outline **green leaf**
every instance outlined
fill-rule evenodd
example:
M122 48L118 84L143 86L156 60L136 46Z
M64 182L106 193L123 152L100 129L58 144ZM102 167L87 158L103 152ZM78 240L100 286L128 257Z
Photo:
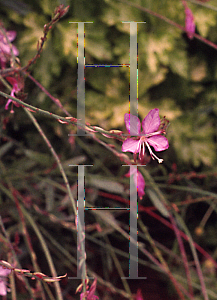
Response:
M157 195L154 190L150 188L146 188L146 192L153 204L161 214L165 217L169 217L169 213L167 209L163 203L162 203Z
M199 32L203 37L206 37L208 34L210 27L215 26L216 26L216 13L210 9L209 12L199 9L201 10L197 10L194 14L195 22Z
M191 116L183 116L173 121L169 136L172 141L172 144L175 148L179 157L186 163L192 163L196 168L202 163L210 167L214 162L216 158L216 150L213 138L214 131L211 124L208 120L208 116L206 116L206 121L202 124L197 124L195 115L192 114Z

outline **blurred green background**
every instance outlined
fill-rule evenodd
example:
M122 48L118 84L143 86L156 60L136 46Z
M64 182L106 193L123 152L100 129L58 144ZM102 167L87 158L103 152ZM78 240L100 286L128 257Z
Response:
M185 163L187 167L214 166L216 162L216 116L217 112L216 99L217 58L215 50L196 39L189 40L184 32L173 26L143 11L143 7L147 8L164 16L183 26L185 22L184 8L181 1L157 1L143 0L133 1L131 6L125 1L104 0L92 1L61 1L64 5L70 5L69 12L56 26L49 34L43 53L32 68L31 74L53 95L59 98L72 115L76 116L77 52L77 31L76 24L70 24L69 21L91 21L95 23L85 25L86 42L85 55L87 64L120 64L129 62L129 24L121 24L122 20L145 21L145 24L138 24L139 114L142 119L151 108L159 107L161 116L166 116L171 122L168 133L171 146L174 150L181 167ZM86 68L86 120L92 124L96 124L107 129L124 127L123 116L128 110L128 95L129 77L128 68ZM8 30L17 30L17 37L15 42L20 52L20 60L23 67L31 59L36 52L36 45L41 36L44 24L48 22L53 11L60 1L5 1L1 0L1 19ZM217 15L216 9L217 1L213 0L206 3L198 1L186 1L194 14L196 26L196 32L215 43L217 39L217 33L216 29ZM27 81L28 103L47 109L54 106L44 93Z

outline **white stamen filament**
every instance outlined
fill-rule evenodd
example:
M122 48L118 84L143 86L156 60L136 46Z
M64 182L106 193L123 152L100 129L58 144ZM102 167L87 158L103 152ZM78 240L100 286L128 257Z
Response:
M150 147L148 143L146 141L145 143L148 149L153 160L156 159L157 159L158 163L162 163L163 161L163 159L158 158L153 152Z
M146 136L146 138L157 135L161 135L162 133L162 131L158 131L144 135Z

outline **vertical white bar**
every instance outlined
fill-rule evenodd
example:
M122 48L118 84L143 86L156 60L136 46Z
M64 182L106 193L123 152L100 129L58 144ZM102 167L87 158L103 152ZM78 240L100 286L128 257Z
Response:
M137 62L137 23L135 22L130 22L130 114L134 115L138 117L138 93L137 74L138 65Z
M136 167L136 173L137 171L137 166L130 165L130 170L130 231L129 252L129 259L130 257L129 264L129 279L138 279L138 252L137 231L137 186L136 186L134 181L133 176L136 176L134 168L135 169Z
M85 279L86 270L86 266L85 255L86 257L85 250L85 224L84 217L85 197L84 176L84 165L78 165L78 190L77 211L77 278L81 279Z
M85 57L84 53L85 49L85 38L84 23L86 22L79 22L77 32L78 36L77 41L77 61L78 65L77 76L77 116L78 121L83 125L85 125L85 77L84 73L85 69ZM85 131L81 128L77 128L77 135L79 136L83 136L85 135Z
M78 178L77 183L78 189L77 210L77 263L77 277L67 277L70 279L86 279L86 262L85 241L85 180L84 167L89 166L93 166L91 165L68 165L71 166L78 167Z
M92 22L68 22L70 23L74 23L78 24L77 31L77 63L78 67L77 72L77 117L78 121L81 125L81 127L85 127L85 29L84 24L87 23L94 23ZM77 134L70 134L70 136L85 136L85 131L81 128L77 128Z

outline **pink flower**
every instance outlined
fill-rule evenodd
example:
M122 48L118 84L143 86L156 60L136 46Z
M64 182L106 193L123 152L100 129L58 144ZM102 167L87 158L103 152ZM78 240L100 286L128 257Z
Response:
M18 56L19 55L19 51L18 50L14 45L10 45L10 41L11 42L15 39L16 35L16 32L14 31L6 31L1 25L0 30L0 60L2 68L4 68L7 61L9 61L11 57L11 51L13 52L14 56ZM7 36L7 38L5 37ZM6 33L6 36L5 35Z
M143 300L142 294L140 289L138 289L137 292L135 299L136 300Z
M142 122L142 126L143 132L140 131L141 125L140 120L135 116L129 114L125 114L124 118L127 130L132 135L136 135L136 137L127 138L122 145L122 152L130 152L134 153L134 160L136 160L136 154L139 153L139 159L142 163L145 153L145 145L148 149L152 158L153 159L157 159L160 164L164 160L159 158L152 151L150 145L157 151L161 151L165 150L170 146L166 137L162 136L165 132L164 128L160 128L161 122L159 115L159 109L156 108L151 110Z
M89 290L88 292L88 290L84 293L81 293L80 296L80 300L86 299L87 300L92 300L99 299L99 297L95 295L94 294L96 289L97 283L97 279L95 278ZM88 288L88 286L86 286L87 290Z
M23 84L21 79L20 78L20 82L16 79L12 77L6 77L7 81L12 85L11 96L16 97L15 94L16 93L20 91L23 87ZM12 102L15 106L19 107L20 105L16 102L11 99L9 99L6 104L5 107L6 111L8 108L10 103ZM11 113L13 113L13 107L11 110Z
M194 17L192 12L188 7L186 1L182 1L183 4L185 8L185 25L186 33L189 39L192 39L194 35L195 31L195 26L196 28L194 21Z
M1 296L5 296L7 293L6 278L10 273L12 271L9 269L5 268L1 266L0 267L0 294Z
M141 200L145 193L144 191L145 187L145 181L142 175L137 169L137 167L133 167L133 169L131 169L133 174L133 178L135 185L137 188L137 192L140 199ZM130 169L129 172L126 174L125 175L126 177L130 177Z

